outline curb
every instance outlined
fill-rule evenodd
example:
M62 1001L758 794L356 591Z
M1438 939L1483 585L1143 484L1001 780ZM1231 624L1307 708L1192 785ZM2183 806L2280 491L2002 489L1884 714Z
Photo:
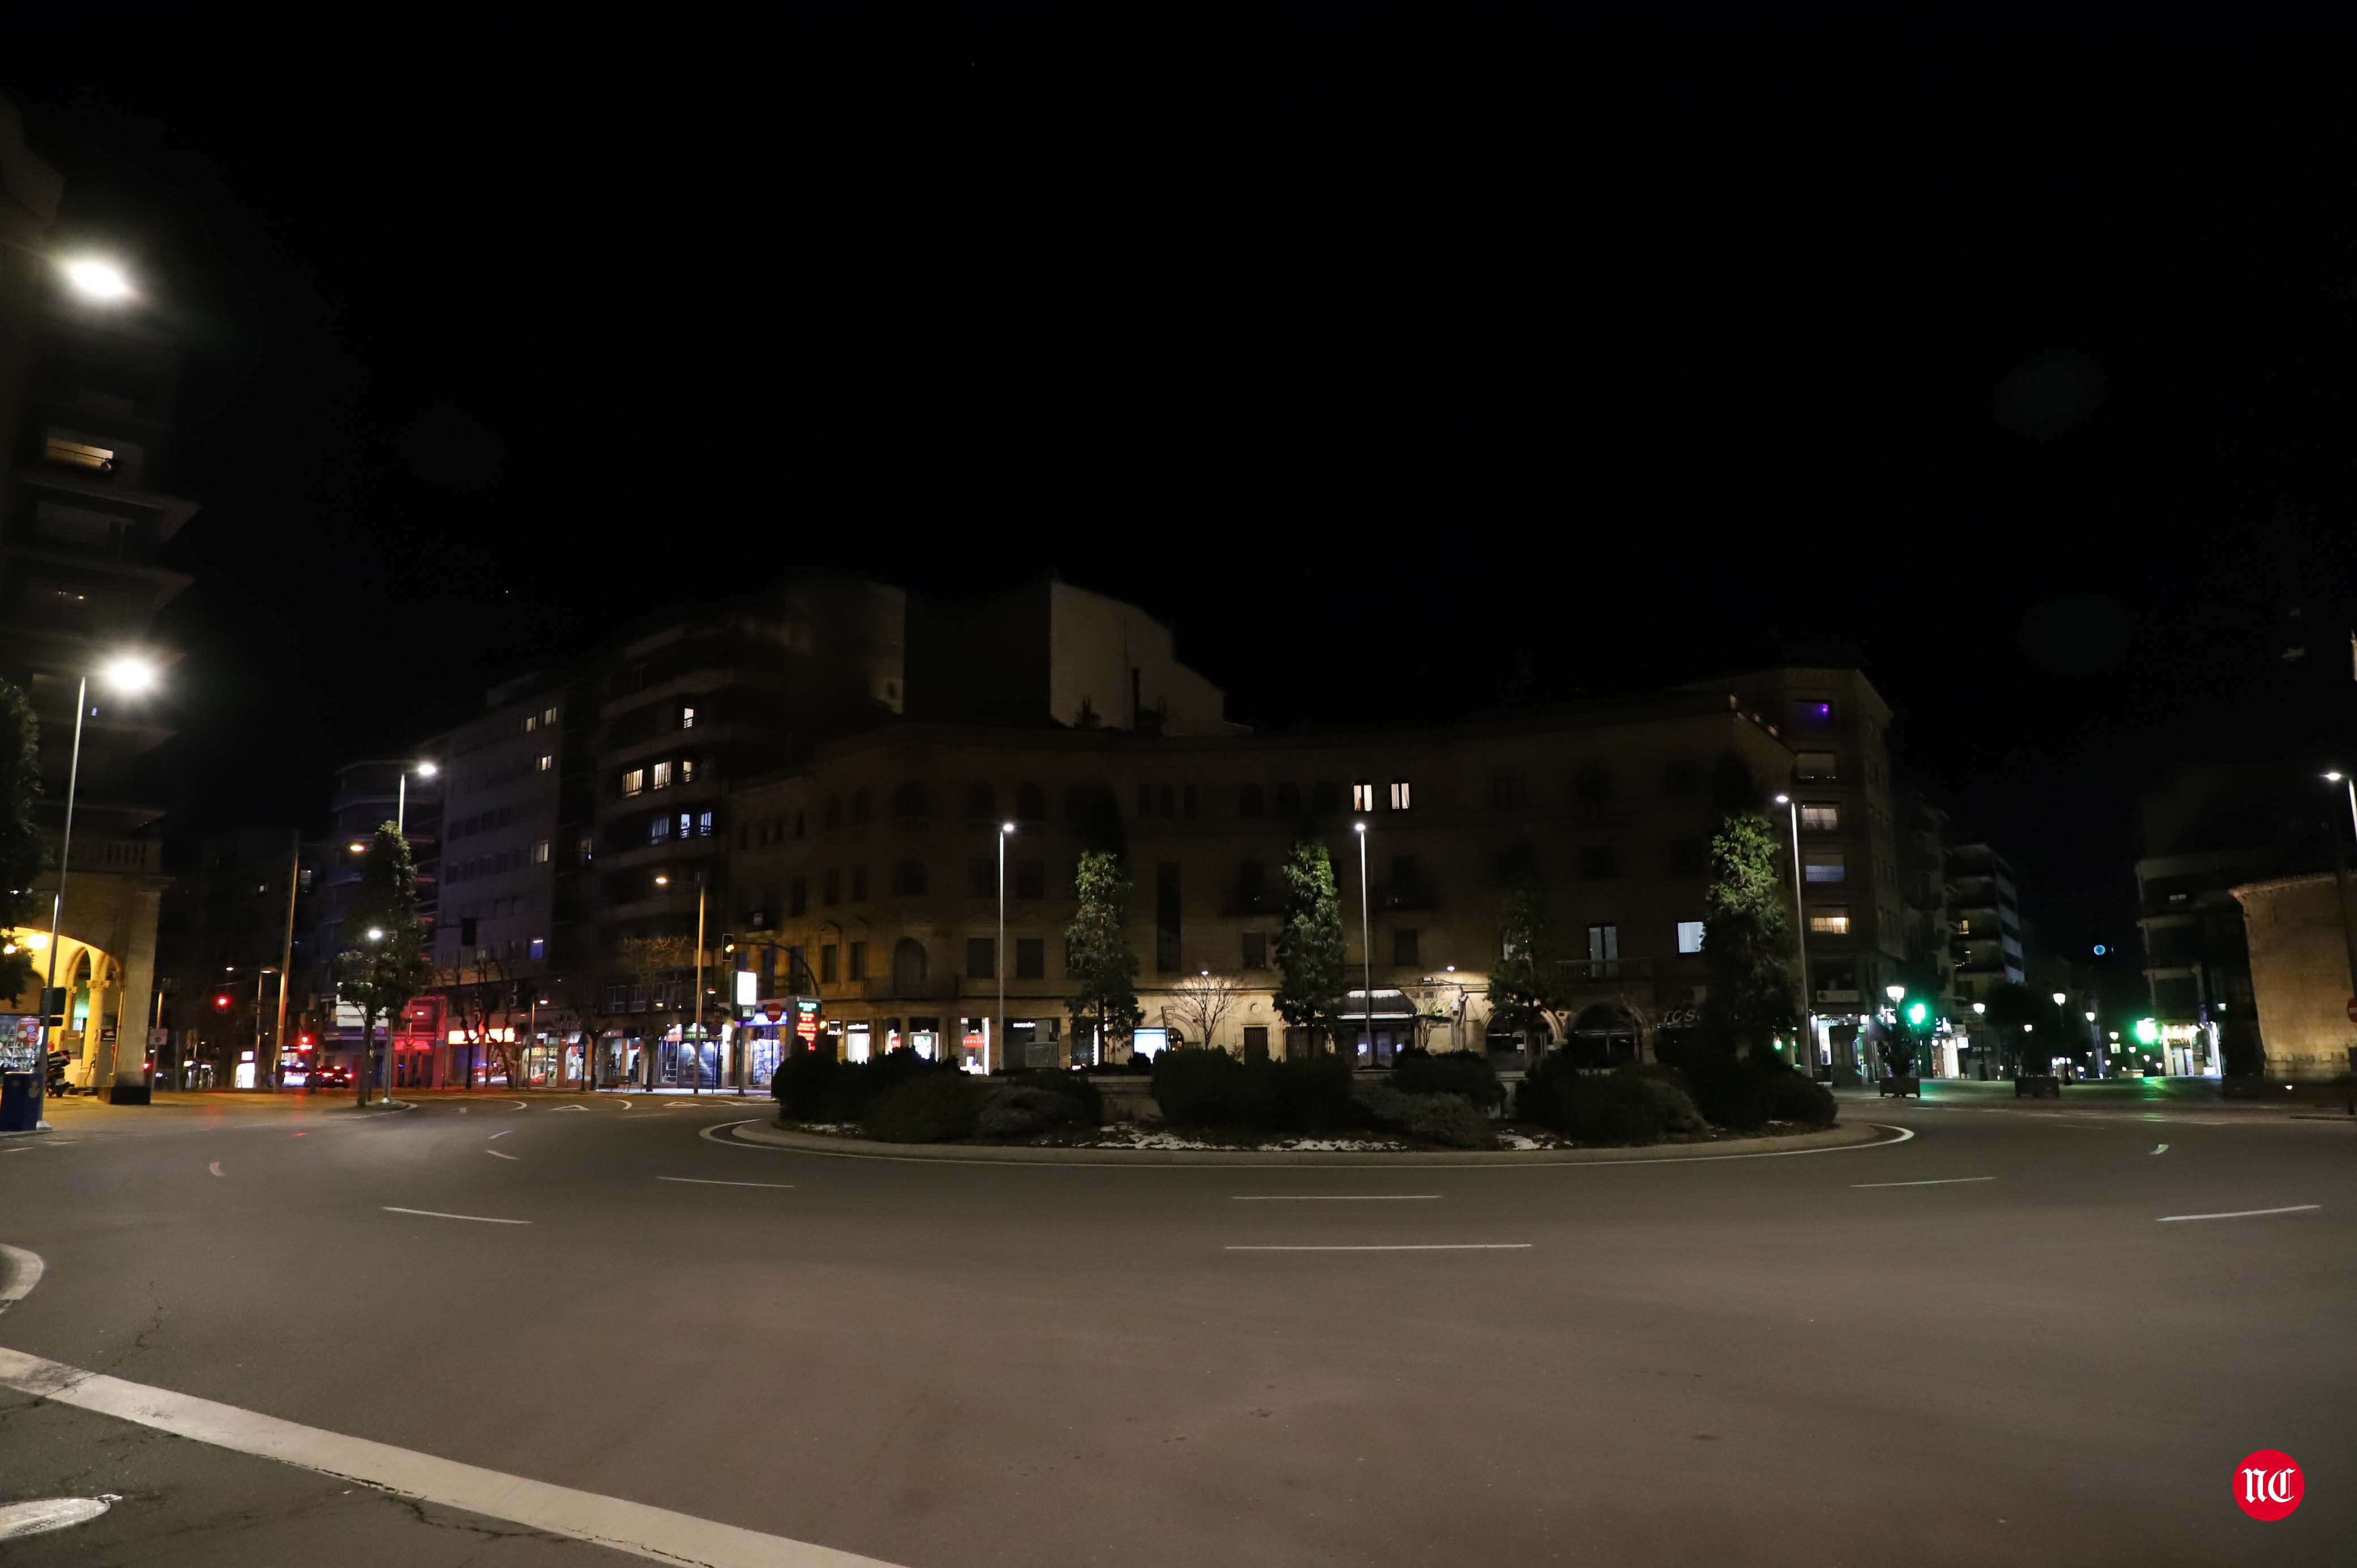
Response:
M702 1136L837 1158L1028 1165L1071 1165L1112 1168L1140 1166L1500 1166L1531 1168L1575 1165L1685 1163L1802 1155L1881 1146L1911 1139L1910 1130L1863 1122L1784 1137L1735 1139L1710 1145L1675 1144L1641 1148L1505 1151L1365 1151L1105 1149L938 1144L888 1145L856 1140L789 1132L759 1120L703 1129ZM1679 1154L1666 1151L1700 1146L1715 1150L1709 1154Z

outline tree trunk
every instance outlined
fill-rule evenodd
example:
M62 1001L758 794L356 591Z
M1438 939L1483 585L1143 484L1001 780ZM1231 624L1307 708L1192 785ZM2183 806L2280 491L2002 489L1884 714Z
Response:
M358 1070L354 1075L358 1107L364 1108L368 1102L369 1081L372 1071L373 1044L372 1042L374 1010L363 1009L363 1036Z

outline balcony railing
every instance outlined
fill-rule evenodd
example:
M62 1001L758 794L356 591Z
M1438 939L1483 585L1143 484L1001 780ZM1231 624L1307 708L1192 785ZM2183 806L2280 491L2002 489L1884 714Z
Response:
M99 871L132 875L150 874L160 867L160 843L156 841L93 837L77 832L70 846L70 875ZM41 834L49 867L55 868L60 846L59 835L53 830L44 830Z
M1644 955L1615 958L1564 959L1556 962L1559 983L1575 987L1645 981L1652 979L1652 960Z

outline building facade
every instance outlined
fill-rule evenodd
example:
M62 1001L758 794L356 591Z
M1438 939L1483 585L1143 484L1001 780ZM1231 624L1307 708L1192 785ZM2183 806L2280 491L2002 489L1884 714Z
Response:
M1348 1046L1372 1065L1405 1045L1520 1050L1534 1043L1490 1035L1487 973L1500 948L1505 864L1525 854L1540 867L1568 992L1562 1044L1605 1060L1632 1058L1691 1026L1703 983L1702 925L1715 779L1727 765L1774 789L1792 774L1792 753L1724 693L1684 693L1644 706L1520 725L1301 739L905 725L823 746L807 764L737 793L727 909L737 951L714 957L770 1052L813 996L820 1009L809 1026L854 1060L901 1045L989 1066L1093 1063L1104 1050L1067 1019L1062 935L1073 914L1073 868L1084 846L1116 831L1131 882L1127 916L1146 1015L1137 1047L1205 1042L1252 1056L1303 1052L1274 1009L1283 863L1305 835L1330 853L1347 934L1361 1022ZM1233 988L1232 1004L1209 1029L1198 993L1214 979Z
M2235 886L2231 895L2244 913L2244 929L2259 1034L2265 1042L2265 1076L2281 1081L2328 1081L2357 1069L2357 1019L2347 921L2346 893L2340 879L2330 874L2307 874ZM2159 1043L2175 1057L2190 1043L2163 1035Z

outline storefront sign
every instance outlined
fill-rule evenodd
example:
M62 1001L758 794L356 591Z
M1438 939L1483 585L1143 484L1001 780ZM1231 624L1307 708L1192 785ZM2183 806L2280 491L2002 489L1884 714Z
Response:
M822 1004L820 998L797 996L791 1000L796 1013L795 1030L797 1037L807 1045L816 1041L821 1023Z

